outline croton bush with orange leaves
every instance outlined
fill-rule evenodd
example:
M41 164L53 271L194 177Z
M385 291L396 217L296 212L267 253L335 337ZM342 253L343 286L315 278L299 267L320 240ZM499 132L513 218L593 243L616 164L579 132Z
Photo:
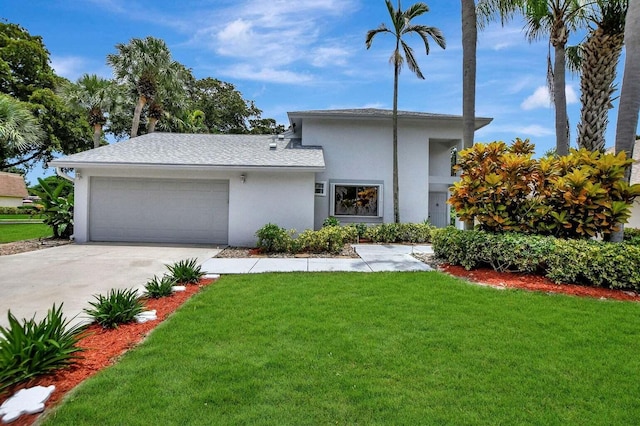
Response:
M462 221L477 221L480 229L495 232L511 231L529 234L550 235L563 238L587 238L597 236L606 237L617 229L617 223L626 223L630 215L630 208L635 198L640 196L640 184L630 185L623 180L625 171L633 162L622 152L617 155L585 150L571 150L568 156L533 159L534 146L529 140L516 139L509 147L503 142L479 143L468 149L461 151L455 170L461 172L460 179L451 189L452 194L449 201Z

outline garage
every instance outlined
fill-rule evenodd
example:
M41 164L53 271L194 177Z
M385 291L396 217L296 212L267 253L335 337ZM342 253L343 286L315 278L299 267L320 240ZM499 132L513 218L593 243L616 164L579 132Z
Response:
M223 180L155 179L111 177L91 177L89 203L89 237L90 241L207 244L228 244L229 195L229 181Z

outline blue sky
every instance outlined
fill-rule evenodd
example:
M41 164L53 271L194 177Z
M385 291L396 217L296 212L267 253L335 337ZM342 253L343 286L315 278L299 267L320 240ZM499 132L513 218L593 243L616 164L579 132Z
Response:
M197 78L212 77L233 83L246 99L254 100L265 116L288 126L286 112L298 110L371 107L392 109L393 70L388 60L393 48L391 36L379 35L369 51L364 44L366 31L390 20L383 0L194 0L190 1L88 0L5 0L0 11L0 17L25 27L32 35L41 35L51 55L52 65L58 74L73 80L88 72L111 78L111 70L105 63L106 55L115 52L115 44L150 35L165 40L175 59L191 69ZM479 33L476 115L495 118L493 123L476 133L476 141L511 140L517 137L530 138L538 155L555 146L554 116L546 88L546 60L549 49L546 39L529 44L522 30L522 21L516 21L504 27L495 22ZM447 39L447 48L443 51L432 41L430 54L426 57L419 38L407 39L414 49L426 80L419 80L405 67L400 80L399 109L450 114L462 114L462 60L460 6L459 0L427 0L430 11L415 22L438 27ZM576 126L579 119L579 77L567 74L567 94L572 146L575 146ZM614 145L617 101L610 113L607 146ZM579 42L584 34L572 36L570 44ZM28 177L33 180L40 171L33 171ZM623 77L620 64L618 82ZM405 0L404 7L414 2Z

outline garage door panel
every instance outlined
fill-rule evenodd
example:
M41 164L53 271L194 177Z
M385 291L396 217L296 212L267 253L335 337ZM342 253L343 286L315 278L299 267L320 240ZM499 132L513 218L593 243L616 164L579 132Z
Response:
M90 224L90 237L92 241L165 242L172 243L207 243L226 244L228 240L228 181L215 181L168 179L163 180L147 179L103 178L94 177L91 181Z

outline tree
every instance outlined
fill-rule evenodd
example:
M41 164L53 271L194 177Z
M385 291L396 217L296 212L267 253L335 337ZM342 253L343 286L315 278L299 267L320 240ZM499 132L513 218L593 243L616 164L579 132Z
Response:
M129 87L131 91L137 95L137 101L135 106L130 134L131 139L137 136L141 116L143 109L147 103L152 101L161 102L157 97L161 88L165 88L167 92L184 91L184 73L185 67L172 59L170 51L163 40L151 37L147 37L143 39L134 38L127 44L116 44L117 54L107 55L107 63L113 68L116 79Z
M262 111L256 107L254 102L243 98L242 93L237 90L233 84L209 77L197 81L192 90L193 106L204 113L204 123L211 133L245 134L250 132L250 120L260 120Z
M616 153L625 152L628 158L633 158L633 153L640 109L640 1L629 1L626 19L625 33L626 55L617 121L615 148ZM612 241L621 242L623 237L622 225L619 231L612 236ZM628 167L625 173L625 181L629 182L632 168Z
M26 101L35 88L48 88L53 89L55 85L55 74L49 64L49 54L40 36L32 36L24 29L16 24L0 22L0 92L8 94L21 101Z
M24 158L25 154L35 151L32 155L37 155L42 147L45 136L37 120L31 113L27 105L19 101L8 95L0 94L0 170L5 170L22 164L29 160L29 157Z
M72 153L90 148L92 131L80 110L66 104L54 91L69 83L66 79L56 76L49 64L49 53L44 45L41 37L30 35L26 30L15 24L0 23L0 92L5 93L18 100L25 102L25 105L37 119L41 128L44 132L42 143L39 148L30 150L13 159L12 163L28 168L36 162L50 160L55 152Z
M89 124L93 129L93 147L97 149L100 145L103 127L107 121L105 113L109 111L116 100L112 81L103 78L96 75L85 74L74 84L70 84L65 87L63 91L63 95L67 100L83 109L86 113Z
M616 70L624 42L624 33L626 12L628 4L628 0L597 0L592 11L586 16L595 26L590 28L586 41L580 47L581 87L581 117L578 126L578 146L593 151L605 149L605 133L608 122L608 111L611 107L612 97L615 90L614 82L616 75Z
M578 28L583 23L583 0L479 0L478 11L482 13L485 20L489 20L498 14L503 24L517 14L521 14L526 22L526 33L529 41L549 36L549 44L553 47L554 53L553 63L550 53L548 59L548 78L551 97L555 108L556 152L560 156L568 155L569 149L569 128L566 98L566 74L565 70L566 54L566 47L570 33Z
M415 25L410 22L430 10L425 3L419 2L414 4L402 12L400 0L398 0L398 9L394 8L390 0L385 0L393 28L389 29L383 22L377 29L367 31L365 43L368 50L371 46L375 36L382 33L391 34L395 39L395 48L390 58L390 62L394 68L394 86L392 119L393 133L393 193L394 219L395 223L400 223L399 206L398 161L398 82L400 72L405 61L409 69L420 79L425 79L414 56L413 49L403 40L403 36L410 34L417 34L423 41L426 55L430 53L429 37L433 39L435 43L443 49L446 49L446 40L438 28L422 25Z
M463 148L468 148L472 146L474 141L475 125L475 111L476 77L477 21L475 0L461 0L462 14L462 36L463 58Z

